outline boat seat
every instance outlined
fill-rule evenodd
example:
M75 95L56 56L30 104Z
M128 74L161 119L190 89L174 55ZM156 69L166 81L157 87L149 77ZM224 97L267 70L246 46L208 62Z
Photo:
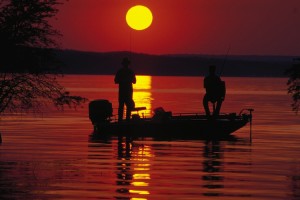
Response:
M139 111L146 110L146 107L136 107L131 110L132 112L136 111L136 114L133 114L132 117L135 118L140 118L139 113ZM144 113L142 113L142 117L144 118Z

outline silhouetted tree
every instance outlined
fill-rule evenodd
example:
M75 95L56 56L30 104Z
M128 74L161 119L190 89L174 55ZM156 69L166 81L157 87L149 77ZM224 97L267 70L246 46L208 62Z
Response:
M0 113L7 111L23 111L31 109L38 110L44 105L50 102L61 108L65 105L72 107L76 107L87 99L77 96L71 96L57 80L62 75L59 70L60 63L56 58L55 51L59 46L56 39L61 36L58 30L54 29L48 21L58 13L58 7L62 2L55 0L0 0Z
M292 95L293 102L291 106L292 106L293 112L294 110L297 114L300 108L300 58L296 58L298 59L295 59L295 63L291 68L286 71L286 74L289 75L289 78L287 83L288 87L288 94Z

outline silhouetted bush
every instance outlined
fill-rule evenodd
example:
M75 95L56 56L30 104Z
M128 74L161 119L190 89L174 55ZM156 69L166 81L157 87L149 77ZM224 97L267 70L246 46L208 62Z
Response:
M286 71L286 74L290 76L289 77L287 84L288 86L288 94L290 94L292 96L293 102L291 106L292 106L293 112L294 110L297 114L300 108L300 58L296 58L298 59L295 59L295 63L291 68Z
M23 111L31 109L37 111L44 105L50 102L54 103L57 107L61 108L65 105L72 107L76 107L87 99L77 96L71 96L57 80L61 75L59 68L61 64L56 58L55 51L59 46L56 39L62 35L49 24L49 19L53 18L58 12L58 7L62 2L55 0L0 0L0 86L0 113L7 111Z

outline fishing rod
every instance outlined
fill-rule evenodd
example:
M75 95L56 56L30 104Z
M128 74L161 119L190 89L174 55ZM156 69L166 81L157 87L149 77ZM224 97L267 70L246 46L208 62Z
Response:
M223 62L220 73L219 72L219 76L221 76L223 72L225 64L227 60L231 47L231 46L230 44L227 50L227 52L223 60Z

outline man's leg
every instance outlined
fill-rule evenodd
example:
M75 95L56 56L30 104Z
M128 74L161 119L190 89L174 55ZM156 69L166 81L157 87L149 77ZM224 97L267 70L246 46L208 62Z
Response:
M207 96L205 95L203 99L203 104L205 111L206 115L209 116L210 116L210 110L209 109Z
M221 107L223 101L222 100L218 100L217 103L216 109L214 115L217 116L219 115Z
M120 123L123 119L124 105L124 101L119 99L119 103L118 114L118 120Z
M126 120L130 120L131 114L132 109L135 107L134 102L132 99L127 99L125 103L126 105Z

